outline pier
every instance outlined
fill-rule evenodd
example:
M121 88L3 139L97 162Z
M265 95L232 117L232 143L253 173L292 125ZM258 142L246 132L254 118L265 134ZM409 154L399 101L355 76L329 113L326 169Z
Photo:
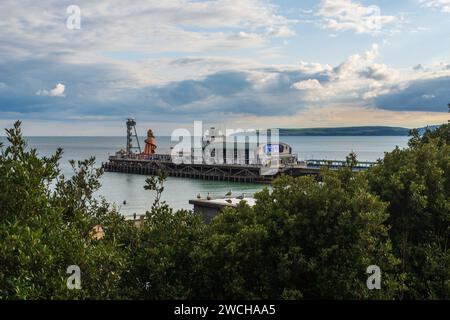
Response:
M220 181L241 182L270 183L274 176L265 176L260 174L260 167L255 165L211 164L176 164L171 161L167 161L164 156L162 160L155 158L149 160L141 159L118 159L114 157L110 157L109 162L102 164L103 169L107 172L116 172L132 174L151 175L155 175L159 172L164 172L169 176L176 177Z
M188 149L186 153L181 152L170 154L162 154L156 153L156 140L152 130L148 130L144 151L142 152L135 126L136 120L129 118L127 122L127 141L126 150L118 150L114 156L110 156L108 162L102 164L102 168L107 172L114 172L145 175L155 175L163 171L167 176L218 181L260 183L270 183L276 178L284 174L295 177L307 175L318 175L324 166L332 170L337 170L347 165L345 161L333 160L314 160L298 161L296 156L292 152L292 147L278 140L278 136L275 137L272 130L268 129L265 135L258 130L254 133L255 143L252 144L249 137L243 137L244 143L237 143L236 137L232 137L231 149L226 149L230 138L225 136L214 128L210 128L208 133L202 139L200 152L202 156L199 160L194 149ZM357 171L366 170L375 164L371 162L359 162L352 170ZM137 144L132 144L134 139Z
M262 174L264 167L254 164L203 164L177 164L172 161L170 155L155 155L150 157L141 159L131 158L120 158L113 156L109 158L109 162L102 164L103 169L107 172L114 172L145 175L155 175L159 172L164 172L169 176L176 177L197 179L219 181L261 183L269 183L279 176L283 174L296 177L307 175L318 175L323 167L328 167L332 170L337 170L345 165L345 161L310 160L283 165L279 168L275 174L269 175ZM352 170L357 171L366 170L375 164L371 162L361 162Z

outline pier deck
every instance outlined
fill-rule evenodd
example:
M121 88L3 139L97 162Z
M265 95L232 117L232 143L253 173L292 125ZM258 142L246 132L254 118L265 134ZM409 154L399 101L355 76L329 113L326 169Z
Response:
M284 174L296 177L306 175L317 175L323 166L329 166L333 171L343 166L343 161L309 160L303 163L288 164L278 169L278 173L271 175L263 175L261 172L262 167L258 165L244 164L200 164L196 163L188 164L177 164L172 162L169 157L162 155L158 157L143 159L110 157L109 162L101 164L106 172L115 172L146 175L154 175L161 171L166 173L168 176L209 180L237 182L262 183L269 183L277 177ZM374 163L365 162L353 170L363 170L368 168Z

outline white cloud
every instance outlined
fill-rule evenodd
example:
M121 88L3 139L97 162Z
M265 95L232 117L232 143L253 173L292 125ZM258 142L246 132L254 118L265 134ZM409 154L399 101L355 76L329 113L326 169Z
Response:
M95 119L100 116L110 116L111 120L122 119L125 113L132 112L142 119L185 121L194 117L218 120L218 114L226 114L229 119L239 118L242 114L260 116L291 116L303 110L329 104L369 106L379 97L406 88L409 83L418 79L425 81L441 76L450 76L449 62L416 70L395 70L389 65L377 61L380 48L375 44L365 52L351 55L340 64L332 67L328 64L302 61L296 64L278 65L263 62L274 61L283 40L269 41L270 37L288 37L294 34L292 27L295 22L279 14L278 9L267 0L241 0L196 1L180 0L150 1L131 1L111 0L107 2L77 1L82 10L82 29L68 31L64 26L65 8L59 0L48 0L38 6L33 5L31 0L22 1L2 0L0 4L0 73L2 77L0 87L8 103L1 103L0 116L13 112L15 117L28 117L62 119ZM374 9L349 0L322 1L318 16L325 26L329 24L337 30L353 30L360 33L372 33L370 15ZM425 94L435 95L436 99L427 101L425 108L445 95L427 87L422 91L411 91L419 100ZM66 97L66 88L63 83L70 84L70 92L65 99L45 99L45 111L42 107L43 99L35 96ZM394 23L394 17L381 16L382 27ZM55 78L61 82L52 89L45 83L53 83ZM11 104L11 93L15 95L15 105ZM296 52L289 50L289 61ZM327 59L327 55L320 54L320 59ZM445 85L438 83L437 87L445 89Z
M378 64L374 63L366 68L367 69L363 70L361 74L366 77L372 79L380 81L384 81L393 80L397 79L399 77L399 73L398 71L391 68L384 64Z
M329 64L323 65L319 63L310 62L300 61L299 66L299 70L301 70L303 72L310 74L322 72L327 72L332 70L332 68Z
M346 105L327 104L327 106L315 107L303 109L293 116L249 117L241 117L233 121L232 125L241 128L269 127L276 123L278 127L284 128L307 127L327 127L350 126L383 125L409 127L409 128L420 127L431 124L447 123L448 113L444 112L426 112L416 111L412 112L385 110L356 104Z
M328 78L325 82L313 78L293 84L292 87L302 92L302 98L307 101L311 102L354 101L370 101L380 96L407 88L408 81L417 79L418 77L428 78L433 74L429 72L415 76L414 73L403 73L385 64L375 63L379 53L379 45L373 44L370 49L361 54L354 54L347 58L344 62L333 68L323 66L319 64L308 64L302 61L300 70L313 70L319 74L324 75ZM445 75L441 64L433 69L440 71L434 75ZM314 73L306 72L309 74L314 75Z
M65 88L66 88L64 84L58 83L53 89L49 90L43 89L36 92L36 95L41 96L61 97L65 97Z
M387 25L396 21L396 17L387 15L382 15L379 7L373 5L367 6L362 5L361 3L350 0L323 0L314 14L322 19L321 23L324 28L340 31L352 30L359 34L374 34L378 33Z
M165 52L202 52L263 47L270 37L289 37L295 34L291 27L297 22L278 14L278 8L265 0L239 0L194 1L184 0L145 1L124 1L120 0L98 1L78 0L77 4L81 10L81 30L68 30L62 22L67 18L66 9L59 0L49 0L36 6L32 0L24 0L20 4L13 0L1 0L0 5L0 36L2 43L0 50L0 57L23 58L45 55L51 53L71 59L92 53L117 51L138 52L149 54Z
M439 9L441 12L450 13L450 0L420 0L421 3L423 7L425 7Z
M344 62L335 68L335 73L337 77L341 79L354 77L357 73L359 71L371 64L372 64L375 59L379 53L379 47L377 44L373 44L372 47L363 54L356 54L352 55Z
M268 35L279 38L285 38L294 36L296 33L290 27L286 26L281 26L277 27L270 27L268 30Z
M320 83L317 79L309 79L304 81L298 82L292 85L292 87L297 89L300 90L318 90L322 89L322 85Z

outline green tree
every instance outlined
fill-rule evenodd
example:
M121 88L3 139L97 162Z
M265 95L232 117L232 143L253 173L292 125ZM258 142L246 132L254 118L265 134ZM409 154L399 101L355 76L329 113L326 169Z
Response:
M378 164L366 173L351 172L356 163L356 154L350 154L345 168L336 172L326 169L319 178L283 176L274 182L271 191L265 189L256 195L257 203L252 208L242 202L235 208L227 208L207 226L198 215L186 210L175 211L161 200L165 178L164 174L148 178L144 188L155 193L155 200L141 228L122 216L103 199L93 196L100 186L101 169L96 169L94 159L71 163L75 172L69 178L61 175L58 167L62 150L49 157L39 157L36 150L28 148L17 122L12 129L7 129L8 145L0 149L0 299L92 299L96 298L179 299L193 298L226 299L369 299L373 298L450 299L450 255L448 250L450 227L450 134L448 125L423 133L414 130L408 148L387 153ZM69 290L66 286L68 265L78 265L82 272L82 290ZM368 290L366 268L371 265L380 266L382 273L382 290Z
M1 147L0 164L0 266L0 299L66 299L89 298L116 298L121 296L119 285L126 263L126 250L121 250L118 242L122 241L123 227L114 230L117 225L125 226L123 218L103 201L94 200L92 194L99 187L98 178L101 172L92 168L94 159L74 164L75 173L71 178L66 179L60 174L58 166L62 151L58 150L52 157L39 157L36 150L28 148L20 130L20 122L16 122L13 128L7 130L8 147ZM67 275L66 270L69 265L78 265L81 269L82 290L68 290L66 283ZM107 235L99 240L93 237L93 228L101 223Z
M267 188L256 195L257 203L253 209L245 205L240 205L235 209L227 209L212 221L210 233L204 246L205 254L205 272L209 273L210 289L214 298L222 298L293 299L297 298L316 299L324 298L341 299L395 298L401 288L401 276L393 274L398 261L391 252L391 246L384 223L388 217L385 204L369 192L367 183L362 175L353 175L350 180L351 168L347 168L338 173L325 171L320 182L312 177L304 177L296 178L285 176L274 181L272 193ZM371 265L378 265L383 272L382 281L383 290L369 290L366 285L366 268Z
M165 202L160 201L164 186L166 175L161 172L156 176L151 177L146 180L145 189L156 193L154 202L150 211L147 212L145 221L138 233L139 244L130 254L131 267L127 278L127 285L132 288L132 297L139 299L183 299L192 298L195 285L195 265L199 262L196 258L197 247L202 241L204 234L205 224L200 216L190 211L184 210L173 211Z
M413 130L408 148L402 150L398 148L391 152L386 153L384 157L367 175L372 191L389 204L388 208L390 216L387 222L391 227L390 234L396 254L401 260L401 271L406 273L406 285L408 290L403 297L409 299L450 299L450 254L449 250L450 230L450 141L449 125L446 124L433 131L428 130L420 137L418 130Z

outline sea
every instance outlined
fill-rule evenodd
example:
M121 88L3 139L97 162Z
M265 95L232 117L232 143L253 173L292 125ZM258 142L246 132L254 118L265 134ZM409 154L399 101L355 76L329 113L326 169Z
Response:
M374 161L383 157L384 153L392 151L396 147L405 148L409 137L403 136L281 136L280 141L289 144L299 160L315 159L342 160L352 151L356 153L359 161ZM61 173L69 178L73 172L68 160L83 160L93 156L96 160L96 165L99 166L118 150L126 147L126 137L27 137L28 148L36 148L40 156L48 156L54 153L57 148L62 148L64 152L60 164ZM151 206L154 200L155 194L150 191L144 190L145 176L140 175L105 172L101 179L102 187L96 192L96 197L103 197L117 208L123 215L128 216L144 214ZM162 200L167 202L173 209L193 209L188 200L196 198L197 193L204 197L209 193L214 197L221 197L231 190L233 194L237 196L243 193L252 194L262 190L266 185L257 184L199 180L193 179L169 177L166 182ZM159 153L170 153L170 148L178 142L171 142L170 137L156 137ZM5 136L0 138L0 142L7 143ZM139 141L143 142L145 138L141 137Z

